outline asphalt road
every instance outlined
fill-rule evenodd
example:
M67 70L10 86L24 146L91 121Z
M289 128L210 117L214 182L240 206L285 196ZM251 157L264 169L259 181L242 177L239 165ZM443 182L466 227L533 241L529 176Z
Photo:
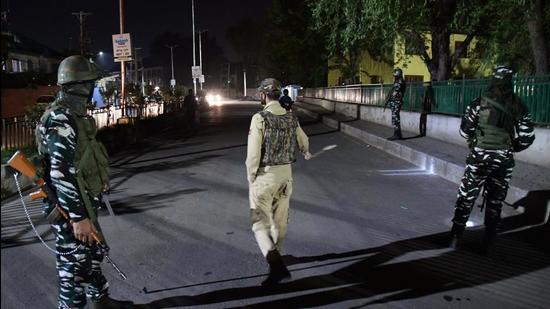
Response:
M248 127L252 114L261 107L256 102L227 102L204 115L200 132L194 135L187 134L175 123L151 134L140 147L126 150L112 158L112 193L109 199L117 215L114 219L103 210L101 224L112 248L111 256L128 276L126 282L120 279L110 265L104 263L103 270L111 285L113 298L133 300L141 308L173 308L201 306L212 308L242 307L283 308L321 307L340 308L550 308L550 254L547 241L542 243L539 235L548 235L548 226L502 235L494 257L488 258L477 253L482 233L479 227L467 232L465 248L459 252L443 247L444 234L449 228L457 189L455 185L405 162L311 120L302 121L303 129L309 134L312 153L328 145L338 145L308 162L300 158L294 165L294 191L291 201L290 224L283 254L293 277L291 281L270 289L257 286L268 270L250 230L247 181L244 167ZM2 204L1 308L54 308L56 304L55 257L34 238L19 201L13 200ZM52 235L40 217L38 204L30 203L31 213L42 235L52 246ZM481 223L479 211L474 210L472 222Z

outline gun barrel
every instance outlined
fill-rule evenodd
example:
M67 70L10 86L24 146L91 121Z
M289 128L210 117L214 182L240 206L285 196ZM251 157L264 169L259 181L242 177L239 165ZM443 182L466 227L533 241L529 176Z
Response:
M118 267L112 260L109 256L110 255L106 254L105 257L107 260L113 267L121 277L125 280L127 279L127 277Z

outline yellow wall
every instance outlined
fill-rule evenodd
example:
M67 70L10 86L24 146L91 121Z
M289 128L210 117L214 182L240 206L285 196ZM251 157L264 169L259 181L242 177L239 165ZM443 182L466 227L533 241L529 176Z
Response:
M389 83L393 81L392 70L392 66L385 62L376 60L370 56L370 54L366 51L361 54L360 73L359 77L361 84L371 84L371 75L376 75L380 77L384 83ZM336 67L328 70L328 87L338 86L338 79L342 75L340 71ZM332 60L328 61L329 68L333 67L336 63Z
M430 74L424 62L419 55L405 55L405 44L401 37L396 40L394 52L394 58L395 66L403 69L404 76L411 75L422 75L424 81L430 81ZM480 65L475 59L463 58L460 60L460 64L455 67L453 73L456 75L460 75L459 66L469 71L478 76L487 76L492 72L490 67L485 68L480 66ZM466 35L462 34L452 34L450 38L450 45L449 45L451 56L455 51L455 42L465 41ZM428 46L428 53L431 57L432 53L431 48L431 38L430 34L425 34L426 46ZM468 55L475 47L476 41L474 37L468 47Z
M405 44L402 38L398 37L395 44L394 53L394 57L395 67L399 67L403 70L404 76L411 75L421 76L424 82L430 81L430 74L422 58L418 55L405 55ZM384 83L391 83L393 79L392 73L393 67L387 63L373 59L366 50L361 57L360 71L367 71L370 75L377 75L381 76ZM471 75L478 77L490 76L492 69L492 65L483 68L480 63L474 59L466 58L461 58L459 64L454 69L454 75L460 75L460 67ZM338 86L338 80L341 75L339 69L334 68L328 70L328 86ZM455 42L464 40L467 36L463 34L452 34L450 38L450 47L451 56L455 51ZM370 84L371 80L367 74L360 72L360 80L362 84ZM428 46L428 53L431 57L431 38L430 34L425 34L426 46ZM468 55L475 47L476 41L474 38L468 47ZM334 61L329 60L328 64L330 69L334 65Z

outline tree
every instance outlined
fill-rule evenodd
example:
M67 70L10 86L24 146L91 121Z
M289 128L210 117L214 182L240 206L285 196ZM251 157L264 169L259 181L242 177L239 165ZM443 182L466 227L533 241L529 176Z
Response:
M541 0L529 0L524 5L528 6L526 13L526 21L529 32L529 35L531 43L531 47L535 65L536 73L538 75L548 74L550 69L550 56L548 42L550 39L548 28L550 27L550 6L547 1ZM544 21L546 21L546 30L544 22ZM524 0L520 2L526 2Z
M304 86L321 86L326 84L327 55L323 36L314 30L310 5L313 1L274 0L269 11L266 33L266 50L268 62L268 69L271 75L279 79L286 84L300 84Z
M332 55L339 48L347 49L351 47L364 46L371 54L388 60L388 53L393 47L398 38L403 39L419 52L422 59L428 68L432 78L439 80L447 79L451 76L452 70L457 64L475 36L483 32L484 26L489 8L486 0L471 0L467 1L449 0L402 1L396 0L342 0L338 1L326 0L320 0L313 4L313 12L316 23L317 29L324 30L329 41L328 48ZM449 49L450 39L451 34L458 31L466 33L466 37L463 43L452 55Z

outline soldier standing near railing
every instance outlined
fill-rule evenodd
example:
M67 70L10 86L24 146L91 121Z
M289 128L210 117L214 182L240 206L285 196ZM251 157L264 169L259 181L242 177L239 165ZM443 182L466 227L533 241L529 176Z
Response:
M403 78L403 73L400 68L396 68L393 73L394 79L392 90L388 94L385 106L389 105L392 113L392 126L394 130L393 136L389 137L388 140L393 140L402 139L401 129L400 122L400 111L403 104L403 99L405 91L406 84Z
M513 93L512 69L505 66L499 66L494 70L492 79L488 89L481 96L470 103L462 120L460 128L460 134L467 139L471 151L466 161L467 165L458 194L451 233L450 245L455 248L459 247L461 238L475 201L482 187L484 187L485 227L485 233L483 241L483 251L488 255L493 247L496 236L497 226L500 221L501 207L506 196L514 165L514 152L519 152L529 147L535 139L534 128L530 114L524 102Z

